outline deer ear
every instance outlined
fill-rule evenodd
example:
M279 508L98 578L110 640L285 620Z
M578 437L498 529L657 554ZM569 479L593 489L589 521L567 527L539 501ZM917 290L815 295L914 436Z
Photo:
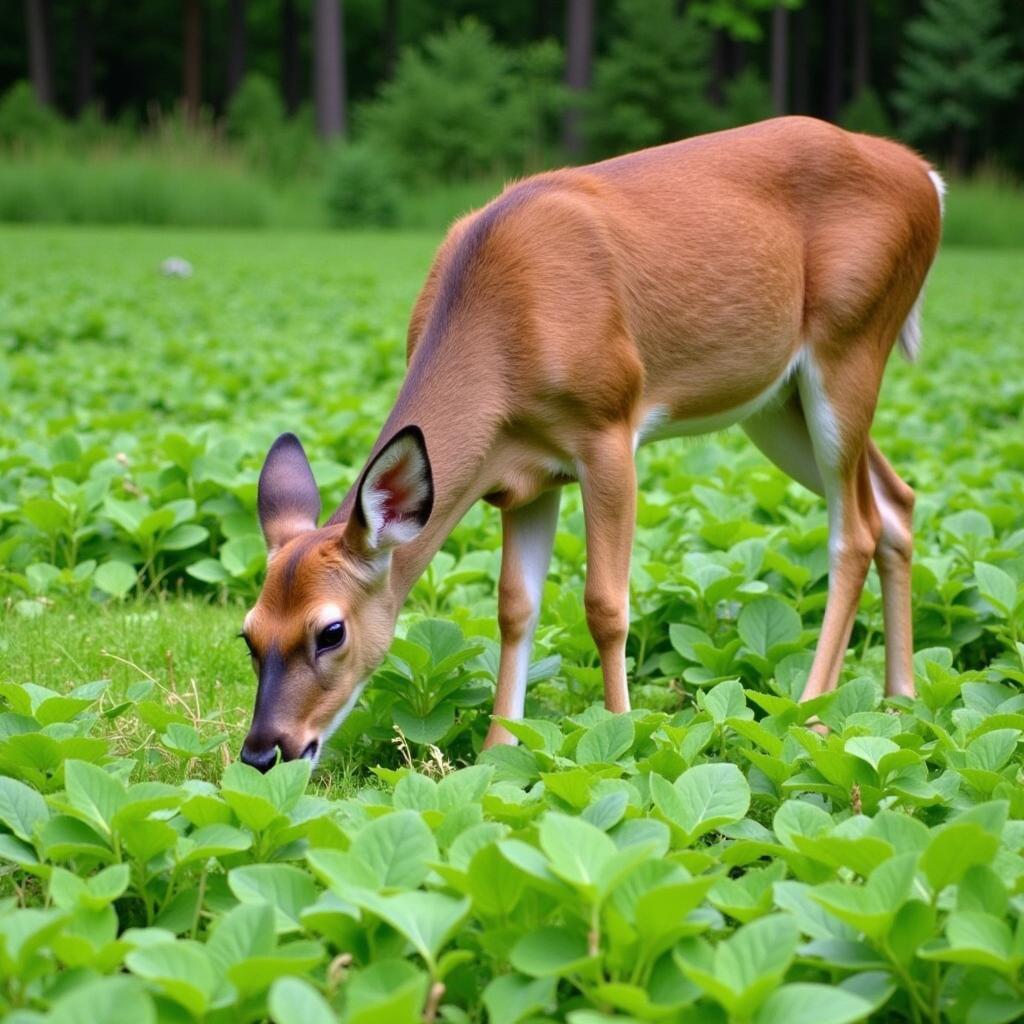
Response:
M430 516L434 499L432 473L422 431L416 426L408 426L399 431L377 454L366 469L359 485L351 519L346 530L346 541L356 549L371 554L385 552L418 536Z
M258 509L260 522L270 555L298 534L316 528L321 508L320 495L307 458L299 439L294 434L286 433L278 437L269 450L260 475L258 487Z

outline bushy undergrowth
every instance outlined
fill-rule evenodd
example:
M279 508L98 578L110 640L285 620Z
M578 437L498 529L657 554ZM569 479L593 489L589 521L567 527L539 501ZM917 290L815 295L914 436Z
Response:
M495 511L473 508L414 591L391 654L308 787L305 763L282 765L265 777L231 761L242 722L210 721L213 680L199 675L186 698L174 676L173 647L204 644L202 605L144 674L121 662L112 686L84 675L60 610L142 594L124 620L160 613L150 596L180 589L237 604L253 598L264 559L253 508L259 460L276 432L292 428L305 439L330 509L356 474L391 403L402 371L405 319L428 262L434 238L268 234L266 247L234 235L5 230L0 250L0 556L5 614L68 651L45 687L0 673L0 1005L15 1022L64 1021L487 1022L790 1024L1013 1021L1024 1013L1019 893L1024 877L1020 742L1024 728L1024 480L1021 259L1015 255L945 252L930 281L922 362L890 366L874 436L918 492L914 608L918 699L882 700L882 624L877 580L865 591L838 692L809 705L796 704L820 623L827 581L824 508L731 433L694 446L671 442L642 450L629 653L633 714L612 717L595 705L602 685L581 602L585 554L578 494L568 489L543 611L519 747L480 754L496 671L495 595L500 539ZM157 267L172 254L192 261L192 278L162 278ZM826 738L802 724L814 713L832 729Z

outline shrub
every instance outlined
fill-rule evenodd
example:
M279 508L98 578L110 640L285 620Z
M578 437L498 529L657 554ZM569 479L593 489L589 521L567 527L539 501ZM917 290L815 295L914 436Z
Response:
M870 88L865 88L843 108L840 117L840 122L843 127L853 131L882 136L891 136L894 132L891 121L876 91Z
M330 222L338 227L391 226L397 222L399 214L400 192L394 170L388 157L367 142L339 146L330 156L326 173L326 200Z
M226 127L230 137L248 142L279 130L284 121L284 109L277 87L265 76L258 73L250 73L245 77L229 103L226 114Z
M724 127L734 127L753 123L773 116L774 111L770 90L764 79L754 69L747 69L726 84L724 91L725 103L723 113Z
M488 28L468 18L446 32L429 37L421 50L405 51L394 79L383 87L378 99L361 110L360 123L373 145L391 152L402 175L411 181L464 179L500 168L522 169L530 152L534 151L561 93L556 80L562 61L550 42L518 53L496 44Z
M10 87L0 100L0 143L28 147L50 141L57 133L61 124L59 117L40 103L32 87L26 81L19 81Z
M673 0L621 0L616 29L609 53L596 62L593 87L584 111L584 131L590 147L597 156L622 152L681 138L717 127L715 113L706 99L709 33L690 16L678 16Z

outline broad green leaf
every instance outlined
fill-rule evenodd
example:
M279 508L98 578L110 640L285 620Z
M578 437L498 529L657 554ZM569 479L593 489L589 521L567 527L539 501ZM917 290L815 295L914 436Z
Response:
M0 776L0 822L7 826L14 835L28 842L32 842L36 827L46 822L50 815L45 801L40 794L30 787L19 781L5 776Z
M439 855L436 842L429 828L417 812L409 810L400 810L376 819L363 827L354 837L350 852L353 859L359 861L374 874L382 888L416 888L426 876L429 863L437 860Z
M576 748L576 759L579 764L610 763L618 761L632 745L634 738L634 723L628 715L615 715L596 724L581 737Z
M93 575L93 582L97 588L114 597L123 597L136 584L137 574L135 568L124 561L112 560L99 565Z
M483 991L483 1001L488 1013L489 1024L515 1024L545 1010L554 1000L557 978L541 978L529 979L517 974L506 974L494 978Z
M756 653L766 658L771 649L778 645L791 643L799 639L802 627L799 614L789 605L775 597L764 597L754 601L744 607L737 622L737 629L743 642Z
M285 933L301 929L300 912L316 900L316 890L313 880L306 872L287 864L249 864L232 869L228 874L228 885L238 900L244 903L268 902L276 909L276 929L278 933Z
M545 815L540 827L540 844L550 863L551 869L567 882L581 887L593 889L597 885L602 869L617 852L614 843L604 832L583 820L552 812Z
M71 760L65 764L65 787L70 804L85 817L87 821L109 835L114 816L126 799L126 792L122 783L102 768L87 762Z
M793 983L782 986L768 996L753 1018L753 1024L848 1024L865 1019L873 1010L871 1003L836 986L808 983Z
M565 977L586 964L590 958L586 935L581 931L562 927L550 926L527 932L516 944L510 954L510 963L520 973L534 977Z
M180 940L138 948L129 953L124 962L133 973L157 984L160 990L195 1016L199 1016L205 1012L218 981L213 965L205 948L200 943Z
M404 935L430 966L434 966L441 947L469 912L471 902L467 899L458 900L433 892L405 892L391 896L383 896L373 892L361 891L353 897L356 902L385 920Z
M421 1024L421 1014L426 996L429 979L425 973L406 960L382 959L353 974L346 984L348 1024Z
M157 1016L152 1000L137 980L122 975L109 977L101 977L74 987L56 1002L47 1020L47 1024L82 1024L86 1022L102 1022L106 1024L156 1024Z
M670 785L661 776L651 775L651 794L658 809L686 835L689 842L718 827L738 821L746 814L750 801L750 791L748 783L738 768L731 763L706 763L689 768Z
M321 994L307 981L293 977L282 977L275 981L270 990L268 1004L271 1017L275 1024L336 1024L338 1018Z

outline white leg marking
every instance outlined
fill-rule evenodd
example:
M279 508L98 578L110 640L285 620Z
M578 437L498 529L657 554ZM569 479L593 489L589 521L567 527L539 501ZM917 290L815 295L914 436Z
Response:
M841 489L839 485L838 467L842 448L842 441L839 423L826 394L819 369L810 353L804 350L798 375L798 386L808 430L824 487L829 517L829 545L830 559L834 559L842 543L843 514Z
M520 582L528 598L531 611L526 630L517 642L509 645L508 655L513 661L515 683L511 701L515 714L508 717L521 717L523 713L527 679L532 651L533 639L541 607L544 584L548 574L554 537L557 528L560 491L555 489L540 496L535 502L506 518L507 527L514 535L505 539L515 552L520 574Z

